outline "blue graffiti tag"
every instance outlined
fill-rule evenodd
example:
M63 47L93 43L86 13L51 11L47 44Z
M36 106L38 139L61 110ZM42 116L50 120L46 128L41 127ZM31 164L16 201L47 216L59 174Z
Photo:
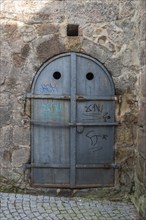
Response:
M47 81L42 83L40 88L39 91L44 94L47 93L53 93L58 92L57 84L54 82L49 82Z
M63 118L63 108L62 103L61 103L57 101L52 100L52 101L47 102L49 103L42 103L41 111L43 116L44 116L48 118L48 117L54 119L54 118L58 119L59 118Z

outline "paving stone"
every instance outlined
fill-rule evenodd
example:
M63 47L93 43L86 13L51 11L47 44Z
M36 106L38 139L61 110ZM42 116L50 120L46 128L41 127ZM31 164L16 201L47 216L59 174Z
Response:
M22 195L18 194L14 194L0 193L1 210L0 213L0 220L41 220L100 220L139 220L136 210L132 204L127 202L123 203L122 201L117 203L118 202L104 201L95 201L87 199L73 198L58 197L40 196Z

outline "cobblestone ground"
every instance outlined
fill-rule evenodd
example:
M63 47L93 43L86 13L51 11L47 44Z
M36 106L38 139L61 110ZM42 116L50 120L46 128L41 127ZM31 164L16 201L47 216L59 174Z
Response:
M104 200L100 201L96 201L80 198L74 198L56 197L42 196L24 195L16 194L0 193L0 220L59 220L139 220L136 211L134 207L131 203L123 202L113 202Z

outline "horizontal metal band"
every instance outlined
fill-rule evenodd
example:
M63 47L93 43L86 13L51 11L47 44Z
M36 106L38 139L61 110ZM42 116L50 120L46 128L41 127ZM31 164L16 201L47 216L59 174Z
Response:
M74 188L77 189L85 189L96 188L103 187L103 185L103 184L102 184L96 183L98 184L76 184ZM114 185L114 183L106 183L108 184L104 184L104 186L105 187L113 187Z
M26 96L26 98L35 99L49 99L64 100L70 100L71 98L71 96L69 95L60 95L44 94L34 94L28 93ZM90 101L90 100L98 101L102 100L100 101L113 101L117 100L117 97L115 96L81 96L77 95L76 98L77 101Z
M56 164L40 163L33 163L29 164L24 164L23 167L24 169L37 168L44 168L59 169L70 169L70 165L68 164ZM107 163L103 164L77 164L75 167L78 169L119 169L121 166L118 164L110 164Z
M85 126L116 126L120 124L116 122L108 123L72 123L64 124L51 122L41 121L30 120L30 122L32 125L36 125L52 127L70 127Z
M76 126L74 127L79 126L114 126L119 124L117 122L107 123L103 123L105 122L101 123L78 123L72 124L74 123L69 123L70 126Z
M40 121L30 120L30 124L33 125L43 126L52 127L70 127L70 125L68 124L60 124L62 123L59 124L54 122L50 122Z
M30 164L24 164L24 169L37 168L47 168L62 169L68 169L71 167L67 164L63 165L65 164L55 164L41 163L32 163Z
M112 169L117 169L121 166L117 164L110 164L106 163L104 164L85 164L87 165L83 164L84 165L80 164L76 165L76 168L81 169L109 169L114 168Z
M99 100L104 101L113 101L117 100L117 97L115 96L76 96L76 99L79 101L87 101L85 100L90 101L90 100L93 101L91 100L99 101L97 100L101 101Z
M51 184L43 183L44 184L35 183L31 182L30 184L32 187L41 188L66 188L64 189L68 188L66 189L70 188L70 184L64 183L57 184L55 183Z
M29 93L25 96L28 98L33 99L49 99L64 100L70 100L71 97L67 95L55 95L49 94L51 95L47 94L46 95L44 94L45 95L39 94L33 94Z
M38 184L31 182L31 186L33 187L40 188L50 188L48 187L53 188L60 188L69 189L67 188L74 189L82 189L86 188L84 189L92 188L103 187L103 185L101 184L97 184L99 183L95 184L85 184L87 185L83 184L77 184L73 187L70 186L70 184L65 184L67 183L63 184L63 183L58 184L52 183L54 184ZM110 187L114 186L114 183L110 183L108 184L109 183L105 184L104 183L104 187Z

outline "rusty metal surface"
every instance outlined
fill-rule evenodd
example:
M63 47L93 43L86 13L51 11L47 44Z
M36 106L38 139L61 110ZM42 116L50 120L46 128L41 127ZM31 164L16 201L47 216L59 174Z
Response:
M115 94L113 81L105 68L96 60L86 55L75 53L68 53L57 56L41 67L36 76L33 83L31 93L26 96L31 99L31 122L32 134L31 143L32 147L31 156L31 180L34 185L67 187L74 188L80 188L102 186L110 186L114 184L114 128L117 124L115 121Z

